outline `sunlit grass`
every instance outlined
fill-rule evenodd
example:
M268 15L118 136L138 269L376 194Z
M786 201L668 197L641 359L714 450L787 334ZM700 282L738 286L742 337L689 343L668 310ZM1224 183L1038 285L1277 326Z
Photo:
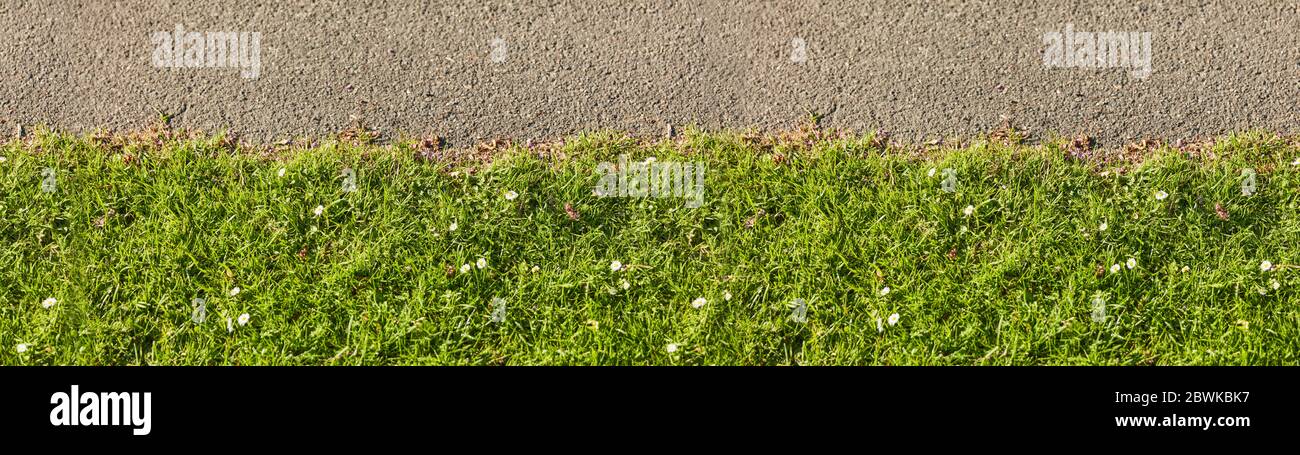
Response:
M689 131L681 140L648 143L606 133L580 136L558 145L431 153L410 142L387 146L327 144L269 153L230 147L218 138L119 143L43 132L0 149L0 364L762 364L1300 364L1300 195L1300 152L1292 142L1257 133L1226 138L1195 153L1163 147L1104 164L1067 158L1065 142L1037 147L988 143L926 151L882 147L874 137L769 138ZM708 169L703 207L689 209L680 198L596 198L596 164L619 156L664 161L705 161ZM1240 173L1246 166L1258 171L1257 193L1241 195ZM956 170L957 190L945 193L940 185L944 168ZM344 168L355 169L357 192L343 192ZM42 192L45 167L55 170L55 192ZM206 321L195 323L194 298L205 299ZM795 316L797 298L805 302L804 323Z

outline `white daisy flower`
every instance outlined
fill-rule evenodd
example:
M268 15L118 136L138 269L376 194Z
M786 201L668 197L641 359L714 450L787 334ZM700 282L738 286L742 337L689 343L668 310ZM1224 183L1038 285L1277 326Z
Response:
M627 290L630 289L630 283L626 280L620 280L620 285L623 290Z
M611 262L609 267L611 271L617 272L618 271L622 269L623 265L620 261L615 260Z
M888 317L888 321L887 321L890 326L896 325L898 322L900 317L898 313L893 313Z
M666 346L666 351L669 353L673 353L677 351L679 346L675 343L671 343Z
M1108 223L1104 221L1100 224L1100 225L1098 229L1100 231L1104 231L1108 230Z
M1181 268L1181 272L1185 273L1189 271L1190 271L1190 267L1185 265Z
M313 212L316 217L320 217L323 213L325 209L323 206L319 205L313 210Z
M507 191L504 195L505 199L508 200L512 201L516 199L518 197L518 193L514 191Z
M531 268L530 272L535 273L539 271L540 270L539 266L535 265Z
M1296 166L1300 166L1300 157L1297 157L1291 164L1291 165Z
M1262 272L1266 272L1270 271L1273 267L1273 265L1270 261L1266 260L1263 260L1260 265L1260 269Z
M1113 264L1110 268L1110 272L1113 273L1117 273L1122 270L1122 266L1119 264Z
M286 168L280 168L277 173L278 177L284 177L286 174Z
M969 205L963 209L963 211L964 215L968 217L970 216L974 213L975 209L973 206Z
M28 349L29 345L25 343L21 343L16 345L16 351L19 353L25 353Z
M240 326L243 326L249 323L250 319L250 315L247 313L243 313L238 317L237 321Z
M888 295L891 291L890 287L886 286L881 289L880 288L879 294L880 296L884 296Z
M476 262L476 267L480 269L487 267L487 262L485 258L480 257Z
M2 156L0 156L0 163L5 163L7 160L7 158Z
M1273 279L1275 280L1270 280L1270 285L1274 291L1280 289L1280 284L1277 280Z
M928 172L927 173L927 177L933 177L935 174L937 169L935 168L930 168Z
M1137 262L1135 258L1128 258L1126 262L1126 265L1129 270L1133 269L1137 266Z
M457 223L453 221L448 227L448 231L452 231L453 232L457 230L458 229L458 225Z
M731 300L732 296L732 294L728 291L724 291L723 297L725 302Z
M1168 193L1162 190L1159 190L1155 192L1155 198L1158 200L1162 200L1166 199L1169 195Z
M241 288L237 286L230 289L229 294L232 297L236 296L241 292Z
M467 273L471 271L472 267L470 264L466 263L467 264L463 264L460 268L460 273Z
M691 304L692 307L697 309L703 307L706 303L707 305L707 301L704 297L701 297L694 299Z
M48 309L52 307L57 304L57 300L53 297L48 297L41 302L42 308Z

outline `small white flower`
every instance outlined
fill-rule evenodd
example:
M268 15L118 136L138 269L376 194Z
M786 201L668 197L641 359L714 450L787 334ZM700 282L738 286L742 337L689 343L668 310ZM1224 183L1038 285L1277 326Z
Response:
M964 215L968 217L970 216L974 213L975 209L973 206L969 205L963 209L963 211Z
M504 196L507 201L508 200L512 201L516 199L518 197L518 193L514 191L508 191L504 193Z
M323 206L319 205L313 210L313 212L316 217L320 217L323 213L325 209Z
M890 326L896 325L898 322L900 317L898 313L893 313L888 317L888 321L887 321Z
M236 286L231 289L230 288L229 295L233 297L238 295L241 291L240 287Z
M707 305L707 301L704 297L701 297L694 299L691 304L692 307L697 309L703 307L706 303Z
M675 343L671 343L666 346L667 353L673 353L677 351L679 346Z
M485 258L479 258L476 262L476 266L478 269L482 269L486 267L487 267L487 262Z
M1273 290L1277 290L1279 289L1281 285L1278 281L1274 279L1275 280L1270 280L1270 284Z
M881 318L876 318L876 325L878 332L879 333L883 333L884 327L883 322Z
M623 265L620 261L615 260L611 262L610 267L609 265L610 270L616 272L622 269Z
M728 301L732 299L732 294L728 291L724 291L723 297L724 299L724 301Z
M1262 272L1266 272L1270 271L1273 267L1273 265L1270 261L1266 260L1263 260L1260 265L1260 269Z
M927 177L932 177L934 176L936 172L936 168L930 168L928 172L927 173Z
M471 271L472 267L470 264L466 263L467 264L463 264L459 269L461 274L462 273L467 273Z
M1300 166L1300 157L1297 157L1291 164L1291 165L1296 166Z
M1126 265L1129 270L1133 269L1137 266L1137 262L1135 258L1130 258L1126 261Z
M538 272L540 270L539 266L535 265L531 267L531 272L534 273Z
M1100 224L1100 225L1098 229L1100 231L1104 231L1108 230L1108 223L1104 221Z
M43 308L48 309L52 307L57 304L57 299L50 297L43 300L41 304Z
M1181 272L1185 273L1189 271L1190 271L1190 267L1185 265L1181 268Z
M226 319L228 332L233 332L234 328L232 319L228 317Z
M286 168L280 168L277 173L278 177L284 177L286 174Z
M1162 200L1166 199L1169 195L1169 194L1162 190L1159 190L1155 192L1155 198L1158 200Z
M0 156L0 163L5 163L7 160L7 158L3 156Z
M1122 270L1122 266L1119 264L1113 264L1110 268L1110 272L1113 273L1117 273Z
M448 227L448 231L452 231L453 232L457 230L458 229L458 225L457 223L453 221Z
M25 353L28 349L29 345L25 343L21 343L16 345L16 349L18 353Z
M630 283L626 280L620 280L620 285L623 290L627 290L630 289Z
M881 289L880 288L879 294L880 296L884 296L888 295L891 291L890 287L886 286Z
M243 313L238 317L237 321L240 326L245 326L243 325L249 324L248 323L250 319L250 315L247 313Z

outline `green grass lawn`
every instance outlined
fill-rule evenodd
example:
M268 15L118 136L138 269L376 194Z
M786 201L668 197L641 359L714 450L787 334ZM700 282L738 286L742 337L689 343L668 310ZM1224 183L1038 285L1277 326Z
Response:
M609 133L578 136L559 144L445 150L413 140L385 146L334 138L318 146L236 147L221 138L166 133L107 137L61 135L45 131L0 147L0 365L116 365L597 364L718 365L1300 364L1300 170L1296 140L1255 133L1227 137L1211 144L1104 152L1064 140L1032 146L982 139L960 147L894 147L874 138L804 130L779 136L688 131L679 139L649 142ZM620 154L663 162L706 162L703 205L690 209L683 198L596 197L598 162L617 162ZM1242 168L1257 170L1257 192L1242 195ZM956 192L944 192L945 168L956 171ZM344 192L344 168L355 169L355 192ZM196 323L195 298L205 299L206 319Z

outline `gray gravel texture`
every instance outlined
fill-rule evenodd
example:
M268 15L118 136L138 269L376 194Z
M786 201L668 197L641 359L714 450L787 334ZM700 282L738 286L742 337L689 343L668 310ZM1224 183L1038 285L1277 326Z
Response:
M366 1L33 1L1 0L0 13L0 122L4 133L37 124L74 132L141 129L166 112L177 126L214 131L231 130L252 143L335 133L359 120L388 137L440 135L456 146L497 138L549 140L584 131L610 129L657 137L671 126L781 130L794 127L812 113L824 116L823 125L862 131L885 129L901 140L965 137L994 130L1006 120L1040 138L1087 133L1107 146L1144 138L1200 138L1253 128L1293 134L1300 130L1300 11L1295 1L992 1L942 0L922 2L864 1ZM1077 31L1151 32L1151 75L1139 80L1128 68L1054 68L1044 64L1045 32L1062 31L1067 23ZM233 68L158 68L152 62L155 32L171 32L179 23L190 32L260 32L260 76L246 79ZM806 61L795 62L800 39Z

